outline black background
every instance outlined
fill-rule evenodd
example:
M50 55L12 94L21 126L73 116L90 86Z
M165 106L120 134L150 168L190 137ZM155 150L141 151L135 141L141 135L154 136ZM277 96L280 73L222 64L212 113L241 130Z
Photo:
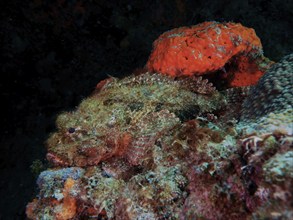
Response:
M54 122L58 113L74 109L80 101L90 95L97 83L108 75L120 77L131 73L138 68L143 68L152 49L152 42L164 31L181 26L194 25L204 21L227 21L240 22L245 26L254 28L262 42L265 56L275 61L292 52L293 40L293 0L253 0L249 1L209 0L194 1L188 0L151 0L147 1L113 0L11 0L1 1L0 5L1 73L0 87L1 92L0 181L0 219L25 219L25 205L34 198L37 192L35 177L31 171L30 166L34 160L39 159L46 163L44 142L48 136L55 128Z

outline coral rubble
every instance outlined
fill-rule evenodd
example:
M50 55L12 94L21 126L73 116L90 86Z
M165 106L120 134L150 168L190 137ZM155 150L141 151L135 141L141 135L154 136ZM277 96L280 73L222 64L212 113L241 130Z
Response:
M288 132L292 118L292 100L287 100L292 94L292 83L287 83L292 73L292 54L266 72L255 87L248 88L236 88L220 91L205 79L199 76L181 77L175 78L167 74L151 73L147 72L137 75L132 75L122 79L110 78L99 83L94 93L77 107L75 111L61 113L57 119L57 131L50 136L47 142L47 158L53 167L40 173L37 183L39 187L39 196L27 205L27 218L32 219L119 219L123 220L132 219L276 219L292 219L293 213L292 199L293 175L293 166L292 133ZM238 53L249 53L253 50L259 51L260 42L253 34L253 30L248 30L237 24L220 24L211 22L198 25L199 34L205 34L205 29L210 27L219 28L215 35L230 30L233 36L239 32L248 38L239 42ZM270 118L271 129L258 129L254 126L265 117ZM272 92L270 100L257 103L267 90ZM272 88L279 87L277 94ZM256 107L251 112L250 105ZM173 33L172 37L179 35Z

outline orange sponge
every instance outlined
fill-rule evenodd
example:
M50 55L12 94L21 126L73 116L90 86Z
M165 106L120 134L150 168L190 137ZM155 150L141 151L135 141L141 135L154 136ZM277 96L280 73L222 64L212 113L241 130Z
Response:
M258 68L257 60L262 59L262 47L260 39L256 35L254 29L245 27L238 23L229 23L205 22L195 26L177 28L164 33L153 43L153 50L146 65L149 72L158 72L172 76L181 76L202 75L223 69L227 63L231 63L237 59L236 66L242 68L233 68L233 72L229 72L229 77L226 75L222 77L229 78L231 86L243 86L255 84L264 72ZM242 80L242 75L245 80Z

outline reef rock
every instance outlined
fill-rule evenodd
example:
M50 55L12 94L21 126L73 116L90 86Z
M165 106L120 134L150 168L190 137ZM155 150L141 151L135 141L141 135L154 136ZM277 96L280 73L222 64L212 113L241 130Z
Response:
M243 104L240 122L238 126L241 130L246 127L247 133L255 132L260 133L271 132L278 129L290 135L293 135L293 54L291 54L286 56L279 62L273 65L259 81L257 85L252 88Z
M290 122L289 117L292 105L292 83L287 83L292 73L292 54L275 65L263 76L255 87L220 91L205 79L199 76L183 77L175 78L166 74L144 72L139 75L132 75L122 79L110 78L99 83L94 93L77 107L75 111L61 113L56 120L57 130L47 140L47 158L51 165L49 169L42 172L37 181L39 192L38 197L28 204L26 212L29 219L114 219L118 220L151 219L293 219L293 201L292 133L288 132ZM249 34L248 41L240 41L240 51L247 53L258 49L259 41ZM272 125L269 130L254 127L264 117L270 118ZM209 27L221 27L218 32L214 31L215 37L224 31L235 28L235 24L226 26L209 22ZM277 123L269 116L275 114ZM256 109L250 110L252 104ZM268 91L269 96L263 96ZM281 124L282 117L286 118ZM206 35L202 29L201 34ZM262 102L257 101L263 97ZM232 115L230 109L235 111Z

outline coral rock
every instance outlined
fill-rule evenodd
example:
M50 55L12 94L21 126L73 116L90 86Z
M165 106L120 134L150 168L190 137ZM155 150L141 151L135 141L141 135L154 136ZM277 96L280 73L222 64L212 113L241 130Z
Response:
M293 166L292 135L288 130L292 114L292 84L288 83L292 73L291 57L274 66L260 81L254 89L234 88L220 92L203 77L196 76L175 78L167 75L149 72L120 79L110 78L99 83L93 95L86 99L74 111L61 113L57 119L57 131L50 136L47 142L48 152L47 156L52 168L42 172L37 181L39 192L37 198L27 205L26 213L29 219L55 219L60 220L71 219L155 219L292 219L293 213L292 201L293 175ZM223 28L223 36L234 36L236 30L247 37L240 40L233 42L238 52L252 54L258 41L246 33L247 29L234 23L225 25L211 22L197 26L202 31L197 34L206 36L206 29L220 40L221 29L211 29L219 27ZM255 105L267 91L271 99L261 102L250 111L250 105ZM269 130L255 127L258 122L268 123ZM239 123L233 119L240 117L242 107L244 109ZM254 133L244 134L247 127ZM235 59L242 60L241 56L236 55ZM248 89L252 93L246 98ZM224 32L231 29L231 35ZM240 105L246 97L244 105Z
M77 215L78 209L78 198L76 195L80 194L79 184L80 184L79 180L83 175L85 171L80 168L63 168L65 169L53 170L48 170L41 173L37 181L39 186L40 190L39 198L28 204L26 212L29 219L53 219L64 220L71 219Z
M293 54L291 54L286 56L277 63L272 66L259 81L257 85L250 91L248 97L245 101L243 105L243 109L241 119L243 121L247 121L256 119L266 115L270 113L277 113L283 110L292 109L293 105L293 85L292 81L293 77Z
M281 129L291 136L293 133L293 85L292 81L293 77L293 54L291 54L286 56L277 63L272 66L259 81L256 86L252 87L249 92L248 96L244 101L242 108L240 122L237 127L241 130L245 128L247 133L257 132L258 133L273 132L274 130Z

